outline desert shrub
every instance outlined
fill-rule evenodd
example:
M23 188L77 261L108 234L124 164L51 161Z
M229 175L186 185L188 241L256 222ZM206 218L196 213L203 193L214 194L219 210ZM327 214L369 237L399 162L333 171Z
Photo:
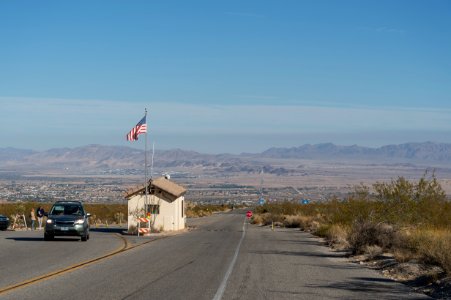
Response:
M264 214L260 214L262 221L262 223L261 224L265 226L268 225L272 224L272 214L268 213L262 213Z
M397 248L393 248L393 255L396 260L397 261L401 263L405 263L413 260L417 260L419 258L418 257L417 253L408 249L401 247L395 247Z
M265 203L264 205L255 207L255 212L258 213L271 213L277 215L296 215L300 213L302 209L302 205L297 203L286 201L279 203Z
M285 218L285 216L277 214L267 213L262 213L258 214L258 212L256 215L255 213L251 219L251 223L265 226L274 224L276 226L284 226Z
M334 224L330 225L326 233L325 232L325 236L327 239L329 244L335 248L341 250L348 249L349 247L348 237L350 229L348 226L346 226L338 224Z
M192 218L201 217L208 215L211 215L212 212L208 210L201 209L200 207L195 206L186 209L185 213L188 218Z
M355 220L366 220L377 221L377 217L380 210L380 205L378 202L359 199L356 199L351 197L344 200L340 200L335 198L325 203L319 204L317 209L323 221L332 224L337 224L352 225Z
M447 274L451 274L451 232L447 229L440 229L431 227L427 228L427 227L416 228L412 226L412 227L398 231L395 236L393 242L393 252L396 259L401 262L406 262L414 259L424 263L434 264L443 268Z
M254 214L250 220L251 225L252 224L261 225L263 224L263 219L261 215L259 214Z
M314 234L320 237L322 237L326 238L328 235L331 225L327 224L321 224L315 229Z
M387 224L381 223L375 223L361 220L354 222L354 223L350 230L349 237L350 250L351 250L353 254L360 254L364 253L367 246L378 246L385 250L390 248L392 244L394 233L393 227Z
M216 212L226 211L230 209L230 207L225 205L204 205L191 203L187 203L185 213L188 218L191 218L208 216Z
M349 229L344 226L336 224L320 224L314 231L315 235L325 238L330 246L334 247L335 249L344 250L349 248L348 238L348 234Z
M313 220L309 222L308 226L309 227L305 229L306 231L315 232L318 230L318 229L322 224L319 222L313 219Z
M305 230L308 228L312 218L310 217L299 215L289 215L275 214L267 212L265 213L255 213L251 219L251 224L264 225L270 225L274 224L275 226L279 226L289 228L299 228Z
M383 253L383 248L377 245L368 245L364 247L364 251L363 252L367 257L367 259L371 260L379 256Z
M311 224L314 219L313 217L301 215L287 215L289 216L285 216L285 218L283 222L283 226L287 228L299 228L302 230L309 230L311 226Z
M322 217L323 221L332 224L352 225L357 220L365 220L377 223L381 222L399 226L408 226L414 224L420 226L431 226L439 228L451 228L451 202L446 199L444 191L433 174L431 178L427 178L426 174L417 182L411 182L402 177L387 183L377 183L373 185L374 194L369 194L369 188L361 184L345 199L332 198L331 200L323 203L313 204L314 210Z
M120 219L120 216L123 216L122 221L126 221L126 217L124 217L128 215L128 209L127 204L91 204L87 203L89 204L84 204L85 210L91 214L96 216L96 219L104 223L108 222L108 224L119 223Z
M378 219L385 222L404 225L415 224L441 226L451 226L451 215L450 204L446 199L446 195L434 174L432 174L431 178L427 178L427 171L418 182L411 182L402 177L387 183L377 183L373 185L376 198L380 204L380 209L378 212ZM437 218L439 214L441 218Z
M414 259L418 258L416 247L413 241L412 236L412 232L415 231L415 228L410 226L411 227L405 227L398 230L394 233L392 243L392 251L396 260L400 262L408 262Z
M444 269L447 274L451 274L451 233L449 230L433 229L418 229L410 236L411 242L421 260L427 263L430 263L438 265Z
M289 215L284 217L283 226L287 228L301 228L303 221L301 218L301 216Z
M285 220L285 216L282 214L270 214L268 217L269 224L270 223L280 223L279 226L281 226Z

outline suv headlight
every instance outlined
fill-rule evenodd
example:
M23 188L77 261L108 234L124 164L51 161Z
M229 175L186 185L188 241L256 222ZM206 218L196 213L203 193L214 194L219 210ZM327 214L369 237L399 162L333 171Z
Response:
M75 221L75 224L83 224L84 223L84 219L79 219Z
M46 223L51 224L53 223L53 220L51 219L47 219Z

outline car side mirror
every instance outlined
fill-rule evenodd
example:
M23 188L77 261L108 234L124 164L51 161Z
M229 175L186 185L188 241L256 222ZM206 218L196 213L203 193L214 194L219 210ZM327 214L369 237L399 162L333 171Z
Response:
M86 213L86 217L89 217L87 218L91 217L91 214L90 213Z

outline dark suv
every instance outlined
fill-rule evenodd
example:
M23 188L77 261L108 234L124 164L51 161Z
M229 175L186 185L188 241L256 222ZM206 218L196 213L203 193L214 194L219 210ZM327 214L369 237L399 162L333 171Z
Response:
M9 224L9 218L3 215L0 215L0 230L6 230L8 228Z
M47 216L48 217L45 225L44 240L51 240L56 236L80 236L82 241L87 241L89 238L89 223L88 219L90 214L85 212L84 208L81 202L77 201L57 201L52 207Z

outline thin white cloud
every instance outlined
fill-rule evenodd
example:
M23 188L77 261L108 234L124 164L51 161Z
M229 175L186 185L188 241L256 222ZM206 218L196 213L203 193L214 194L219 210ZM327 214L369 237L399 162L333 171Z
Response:
M3 142L1 146L21 146L25 141L30 144L27 148L47 148L89 144L93 143L116 144L126 144L124 136L139 120L144 115L144 107L148 109L148 126L151 134L177 147L198 150L196 142L203 139L203 147L214 147L219 136L240 136L243 141L245 137L270 136L274 139L291 136L359 136L378 131L382 141L384 131L388 134L395 132L451 132L451 110L414 108L339 107L306 105L222 105L191 104L168 102L131 103L124 101L31 98L18 98L0 97L0 138ZM273 146L271 140L267 140L267 147ZM192 141L192 145L185 144Z

